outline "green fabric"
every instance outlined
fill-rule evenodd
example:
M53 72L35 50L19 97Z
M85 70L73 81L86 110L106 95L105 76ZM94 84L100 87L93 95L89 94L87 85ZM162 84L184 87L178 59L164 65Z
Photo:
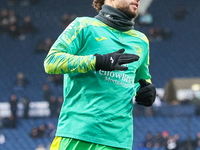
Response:
M93 143L91 143L87 142L74 139L68 138L62 138L61 141L59 148L59 150L125 150L127 149L123 149L111 147L97 144Z
M46 59L45 67L50 69L53 73L64 72L64 102L59 117L56 136L64 137L68 137L98 144L121 148L132 149L133 135L133 119L132 115L133 105L132 100L139 86L138 82L140 78L149 79L151 78L148 68L149 61L148 57L149 51L148 41L145 35L135 30L131 30L124 32L119 31L108 26L95 18L81 17L72 22L58 38L52 47L49 53L51 56L48 55ZM122 48L125 48L125 53L130 53L139 55L140 59L136 62L131 63L127 65L129 69L126 71L104 71L100 70L97 72L94 71L95 58L93 58L94 53L103 54L114 52ZM55 61L58 55L69 54L73 62L69 62L65 59ZM88 57L85 62L73 61L73 58L82 57ZM61 52L63 53L54 53L54 51ZM78 69L72 67L78 67Z

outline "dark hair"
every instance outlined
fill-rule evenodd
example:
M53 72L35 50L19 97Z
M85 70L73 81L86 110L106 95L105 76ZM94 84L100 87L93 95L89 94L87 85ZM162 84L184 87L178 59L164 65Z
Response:
M93 0L93 4L92 4L95 9L99 12L102 8L102 4L103 5L105 0Z

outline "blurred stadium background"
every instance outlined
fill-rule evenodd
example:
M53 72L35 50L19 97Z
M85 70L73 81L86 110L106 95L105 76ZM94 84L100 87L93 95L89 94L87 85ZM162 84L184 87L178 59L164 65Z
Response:
M39 147L43 147L47 150L52 140L55 130L49 127L51 123L56 127L60 104L62 103L62 76L50 76L45 73L43 67L43 61L47 53L47 50L52 43L64 29L75 17L87 16L94 17L97 13L92 7L92 0L0 0L0 7L0 75L0 150L35 150ZM158 93L156 101L152 107L148 108L136 105L134 107L134 137L133 150L140 149L156 150L167 149L194 150L200 149L200 141L198 147L198 141L197 134L200 133L200 80L200 54L199 50L200 34L199 26L200 22L200 0L141 0L140 16L135 21L135 28L140 31L145 33L150 40L150 72L152 76L152 81L156 87ZM42 125L46 125L46 132L41 136L35 136L30 134L34 127L39 129ZM17 105L16 120L11 118L12 114L11 107L15 109L14 103L10 102L12 94L16 95ZM156 136L159 132L161 135L160 139L165 140L164 145L156 141ZM20 78L17 79L17 75L25 78L25 82ZM28 20L24 25L24 19L30 16ZM53 108L51 104L56 104L58 108ZM52 99L56 99L57 103L53 103ZM17 84L23 82L26 86ZM65 13L65 21L62 19ZM48 86L52 91L48 91Z

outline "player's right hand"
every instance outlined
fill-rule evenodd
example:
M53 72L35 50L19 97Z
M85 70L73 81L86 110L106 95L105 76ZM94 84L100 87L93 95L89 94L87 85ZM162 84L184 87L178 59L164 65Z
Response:
M131 63L138 60L140 56L133 54L124 53L125 49L121 49L117 51L117 52L105 54L104 55L96 54L95 53L96 58L96 62L95 69L96 71L100 70L111 71L117 70L124 71L128 69L128 67L122 66L124 64Z

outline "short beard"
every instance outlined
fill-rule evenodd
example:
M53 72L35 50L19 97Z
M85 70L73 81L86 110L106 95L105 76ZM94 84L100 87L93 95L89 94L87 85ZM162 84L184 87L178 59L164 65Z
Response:
M123 7L125 8L118 8L118 10L119 10L125 14L130 18L136 18L138 14L136 13L134 13L130 12L128 7Z

